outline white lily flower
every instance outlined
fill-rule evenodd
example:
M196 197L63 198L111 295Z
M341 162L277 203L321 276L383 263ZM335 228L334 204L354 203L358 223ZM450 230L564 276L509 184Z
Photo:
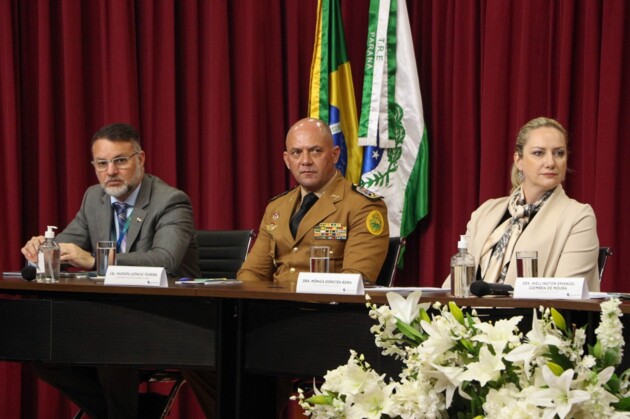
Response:
M405 323L410 324L415 320L419 313L419 302L422 292L419 290L409 294L406 299L398 293L392 292L388 292L386 295L389 305L395 317Z
M477 381L484 387L488 381L497 380L500 376L501 371L505 370L505 364L503 363L501 354L493 355L490 351L487 346L483 346L479 353L479 361L468 364L465 371L458 377L462 381Z
M381 352L401 359L403 367L398 380L379 375L362 356L353 351L347 363L327 373L320 388L314 387L314 397L308 398L300 390L295 398L308 416L315 418L373 418L390 417L440 419L454 416L460 412L477 414L486 418L543 419L630 418L629 412L617 412L617 402L630 394L630 375L624 373L618 377L618 385L608 386L616 366L601 367L596 357L584 353L586 330L573 327L573 334L557 327L550 310L545 310L541 317L534 311L531 331L525 336L516 329L521 317L484 324L474 312L462 323L461 311L451 305L433 305L439 313L432 315L431 321L419 320L420 293L413 293L406 298L396 294L387 294L391 306L368 305L370 315L377 323L370 329ZM620 311L614 303L602 304L602 320L596 334L601 345L622 354L623 336L618 319ZM418 320L424 333L422 339L408 339L398 330L397 321L410 324ZM556 377L548 363L558 355L564 357L561 363L566 370Z
M568 415L573 405L580 403L590 398L590 394L582 390L571 390L571 385L574 372L572 369L565 370L560 376L556 376L546 364L542 369L542 375L548 388L539 390L530 395L528 402L538 406L545 407L545 417L553 418L556 414L562 419Z
M422 329L430 336L427 340L421 344L421 347L429 353L433 357L443 353L455 346L455 342L451 339L450 330L446 328L434 327L434 323L429 323L423 320L421 324Z
M546 334L542 325L537 316L537 310L533 311L532 327L526 336L526 343L523 344L515 348L505 355L505 359L511 362L517 362L522 361L525 366L525 372L528 377L530 376L529 365L533 359L547 351L549 345L560 347L562 344L561 340L556 336L550 334Z
M393 403L391 397L393 385L383 386L373 385L366 388L362 393L354 395L351 400L353 404L353 408L348 414L347 419L358 419L369 418L380 419L383 414L387 414L391 409Z
M433 366L437 371L427 371L426 374L436 379L437 380L434 385L435 391L439 392L446 391L446 408L450 407L454 392L463 382L458 378L464 371L464 367L445 366L441 366L431 362L431 366Z
M493 324L489 323L478 323L475 327L484 333L472 337L473 340L485 343L492 345L496 353L498 354L502 353L507 344L510 343L515 344L519 342L519 337L514 332L518 323L522 320L522 316L517 316L507 320L503 319L497 321Z

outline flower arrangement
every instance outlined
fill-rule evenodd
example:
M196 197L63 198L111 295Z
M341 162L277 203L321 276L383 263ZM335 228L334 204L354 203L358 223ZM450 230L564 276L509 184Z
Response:
M601 303L601 322L595 331L596 343L586 348L586 328L572 328L554 308L534 310L531 330L524 335L517 328L523 316L492 322L482 322L475 311L465 312L452 302L447 305L434 304L435 313L430 316L426 307L419 304L420 294L417 290L406 298L391 292L387 294L389 304L378 307L367 300L371 318L378 322L371 329L381 353L402 359L403 368L398 380L389 379L373 370L363 357L352 350L348 363L328 372L320 388L314 388L314 394L308 398L300 388L295 398L308 415L318 418L611 418L630 418L630 393L629 370L618 376L614 368L621 362L624 344L618 299L607 300Z

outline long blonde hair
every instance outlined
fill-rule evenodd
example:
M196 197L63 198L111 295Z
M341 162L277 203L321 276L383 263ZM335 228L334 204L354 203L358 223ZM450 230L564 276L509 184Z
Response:
M554 119L545 117L538 117L531 120L521 127L516 139L515 151L522 159L523 155L523 149L528 139L529 133L533 130L544 127L556 128L558 131L562 133L565 139L565 144L568 146L569 141L567 133L564 127L559 122ZM511 174L512 192L517 188L518 188L523 181L519 175L519 171L515 163L512 164Z

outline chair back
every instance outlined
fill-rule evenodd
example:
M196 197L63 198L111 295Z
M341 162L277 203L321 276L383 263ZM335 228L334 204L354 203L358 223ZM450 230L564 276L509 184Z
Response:
M383 265L376 281L376 285L390 287L392 286L395 278L397 265L402 249L406 246L406 241L404 237L391 237L389 240L388 251Z
M608 257L612 255L613 253L612 249L609 247L599 247L598 261L599 279L602 280L603 275L605 267Z
M252 239L255 234L253 230L197 230L197 236L200 270L203 278L236 278L236 275L246 257L250 247Z

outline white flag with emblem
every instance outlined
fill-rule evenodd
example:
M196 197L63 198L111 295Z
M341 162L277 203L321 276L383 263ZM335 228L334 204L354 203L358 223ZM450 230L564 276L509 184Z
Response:
M359 127L359 143L364 149L361 184L370 190L384 197L387 204L390 229L390 236L408 236L415 228L418 221L428 213L428 144L415 56L405 0L372 0L370 6L370 19L368 35L361 117Z

